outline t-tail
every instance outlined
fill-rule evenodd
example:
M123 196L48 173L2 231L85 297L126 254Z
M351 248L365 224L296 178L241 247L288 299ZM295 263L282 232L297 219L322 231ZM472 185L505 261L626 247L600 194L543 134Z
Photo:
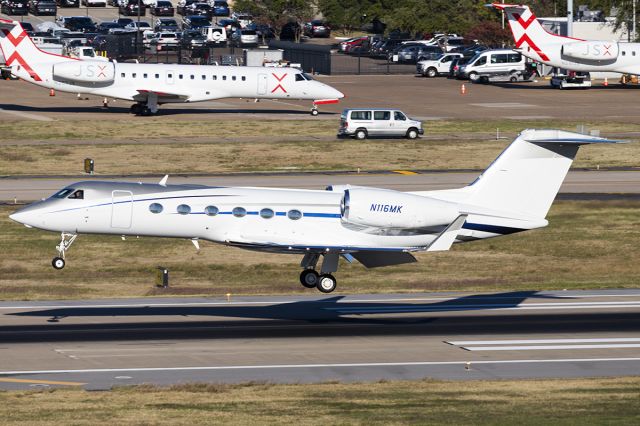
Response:
M599 143L617 143L617 141L576 133L558 130L524 130L500 156L469 186L464 189L468 196L465 201L469 204L507 213L506 216L525 217L544 219L565 178L574 159L581 145Z
M38 48L27 34L18 21L12 21L0 19L0 46L7 65L11 67L12 74L24 80L41 85L47 85L51 77L52 66L59 63L75 61L73 58L66 57L45 52Z
M525 5L516 5L495 3L491 5L496 9L503 10L506 15L513 35L516 48L524 55L534 60L545 63L552 66L558 66L563 52L563 45L572 44L584 40L556 35L548 32L540 23L529 7Z

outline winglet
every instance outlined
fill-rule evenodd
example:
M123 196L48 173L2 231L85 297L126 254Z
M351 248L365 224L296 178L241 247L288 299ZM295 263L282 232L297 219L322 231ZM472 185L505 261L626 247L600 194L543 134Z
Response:
M158 184L161 186L166 187L166 186L168 179L169 175L167 174L162 178Z
M460 215L442 231L430 245L425 250L429 252L438 251L447 251L450 249L456 238L460 229L461 229L465 222L467 218L467 214Z

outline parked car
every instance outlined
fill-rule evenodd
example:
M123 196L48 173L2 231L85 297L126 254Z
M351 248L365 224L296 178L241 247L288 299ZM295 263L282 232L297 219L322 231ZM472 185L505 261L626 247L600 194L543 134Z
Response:
M57 13L57 6L54 0L30 0L29 5L29 12L34 15L48 15L55 16Z
M68 8L73 7L79 7L79 0L56 0L56 2L57 6L62 7Z
M340 51L344 53L348 53L354 46L360 45L366 41L364 40L368 40L368 36L359 36L342 41L339 45L340 49Z
M246 28L253 23L253 16L249 14L245 13L238 12L234 12L231 16L231 18L238 22L240 26L240 28Z
M6 0L1 3L0 12L9 15L27 15L29 10L28 4L27 0Z
M138 5L138 1L130 1L125 4L121 4L119 7L119 13L126 16L137 16L138 14L141 16L145 16L146 9L142 4L139 9Z
M259 43L259 39L256 31L249 29L238 29L232 34L231 39L232 41L237 47L255 46Z
M276 37L275 30L267 24L254 24L251 28L255 30L259 38L263 43Z
M438 46L421 44L404 44L400 45L394 50L388 53L388 60L393 60L402 63L415 63L419 60L427 59L431 59L443 53L442 49Z
M346 137L351 136L361 140L370 136L391 137L406 137L410 139L414 139L425 132L420 121L410 119L401 111L393 109L344 109L341 115L340 125L338 133L338 137Z
M392 51L406 39L394 38L388 38L384 40L380 44L376 45L375 49L371 49L370 55L373 57L387 58L388 53Z
M224 27L214 26L207 26L200 29L202 34L205 38L208 44L221 45L226 45L228 40L226 31Z
M328 38L331 34L331 28L324 21L320 20L314 20L309 22L304 25L304 34L309 37L323 37Z
M82 0L82 4L87 7L106 7L106 0Z
M223 0L214 0L212 6L212 12L213 16L229 16L230 12L230 10L227 1Z
M117 29L123 30L124 26L118 23L114 22L102 22L96 26L97 32L100 34L109 34L112 30Z
M144 21L133 21L125 26L125 29L128 30L144 32L151 31L152 29L151 25L148 22Z
M469 57L464 56L456 58L455 58L451 61L451 65L450 65L448 78L458 78L459 71L462 66L466 65L471 58Z
M206 42L206 38L203 35L199 30L185 30L182 34L180 41L182 48L196 48L205 46Z
M157 32L167 31L170 32L178 32L179 28L178 22L174 18L158 18L155 23L154 27L154 31Z
M153 35L150 41L150 45L152 49L159 51L174 50L178 48L180 41L177 33L173 32L158 32Z
M130 23L134 21L133 20L132 18L118 18L116 19L115 19L111 22L115 22L121 25L122 25L123 28Z
M200 15L208 17L212 16L211 15L211 7L208 3L202 2L194 2L184 7L184 11L183 15Z
M449 73L451 62L456 58L462 57L463 55L459 53L444 53L433 59L423 59L418 62L416 68L417 73L423 76L432 78L440 75L444 75Z
M154 6L150 8L150 13L155 16L174 16L175 10L172 3L167 0L158 0Z
M189 14L185 12L185 7L189 6L190 5L199 1L200 0L179 0L177 4L176 10L178 14L182 15L184 16Z
M21 25L24 30L27 34L31 36L32 35L35 33L34 28L32 24L28 22L21 22Z
M281 39L279 40L294 41L300 37L302 30L300 26L297 22L291 21L282 26L279 38Z
M217 26L224 27L227 33L228 34L232 34L236 29L240 28L239 23L233 19L227 18L216 21L217 22Z
M73 16L65 19L64 23L64 27L71 31L88 32L98 32L97 28L95 24L91 18L87 16Z
M489 50L479 53L466 64L460 67L457 77L461 79L468 79L472 81L476 81L480 73L506 73L513 74L526 71L526 58L518 52L508 49L497 49L495 50Z
M211 24L209 20L206 16L198 15L191 15L193 16L188 16L183 19L182 24L182 30L193 29L199 29L203 27L210 26Z

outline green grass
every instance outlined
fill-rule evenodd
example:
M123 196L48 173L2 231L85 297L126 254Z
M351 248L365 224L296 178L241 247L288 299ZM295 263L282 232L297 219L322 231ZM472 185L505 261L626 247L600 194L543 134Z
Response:
M331 383L304 385L275 385L263 383L252 383L236 385L198 384L179 385L166 388L143 386L120 388L107 392L88 392L76 389L0 392L0 414L3 424L62 424L91 425L99 423L176 425L214 424L325 425L329 424L370 425L428 424L441 425L475 424L482 425L499 425L510 424L531 425L638 424L640 420L640 378L633 378L458 382L429 380L347 384Z
M8 220L12 207L1 207L0 212L0 251L4 254L0 263L0 298L10 300L127 297L167 295L282 294L309 292L298 284L299 256L253 252L202 242L202 249L198 254L189 241L172 239L132 238L122 241L119 237L81 235L68 253L67 268L56 272L49 264L60 236L48 232L26 228ZM343 262L337 275L339 283L338 291L345 293L434 291L444 290L500 291L637 287L640 274L637 249L640 238L640 201L557 202L551 210L547 228L481 241L456 245L449 253L418 253L418 263L368 270L358 263L349 265ZM171 288L165 291L154 287L157 265L170 268Z

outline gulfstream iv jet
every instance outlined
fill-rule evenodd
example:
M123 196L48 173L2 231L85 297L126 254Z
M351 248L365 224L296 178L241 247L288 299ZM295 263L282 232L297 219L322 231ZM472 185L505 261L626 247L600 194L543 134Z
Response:
M311 114L318 115L318 105L338 102L344 95L334 88L315 80L309 75L295 68L276 68L231 66L124 63L74 59L41 51L26 34L19 22L0 19L0 48L13 75L31 83L50 89L66 92L88 94L133 101L131 112L140 115L156 114L159 105L166 103L180 103L204 101L225 98L292 99L313 100Z
M65 265L65 254L79 233L182 238L192 240L197 247L200 239L247 249L299 255L303 270L300 276L301 285L328 293L336 288L336 278L331 274L337 271L340 256L349 262L358 261L368 268L415 262L413 253L449 250L453 244L500 236L543 227L549 224L545 218L581 144L616 142L605 139L557 130L525 130L473 183L460 189L413 192L400 192L392 190L344 185L330 186L325 190L311 190L246 187L214 187L179 185L168 185L166 177L157 184L87 181L65 187L47 199L27 206L12 214L10 218L27 226L62 233L57 255L52 262L53 268L62 269Z
M615 41L584 40L551 34L544 29L528 6L494 3L492 6L505 12L515 41L516 50L529 58L551 66L583 72L590 72L601 71L640 75L640 43L623 43Z

